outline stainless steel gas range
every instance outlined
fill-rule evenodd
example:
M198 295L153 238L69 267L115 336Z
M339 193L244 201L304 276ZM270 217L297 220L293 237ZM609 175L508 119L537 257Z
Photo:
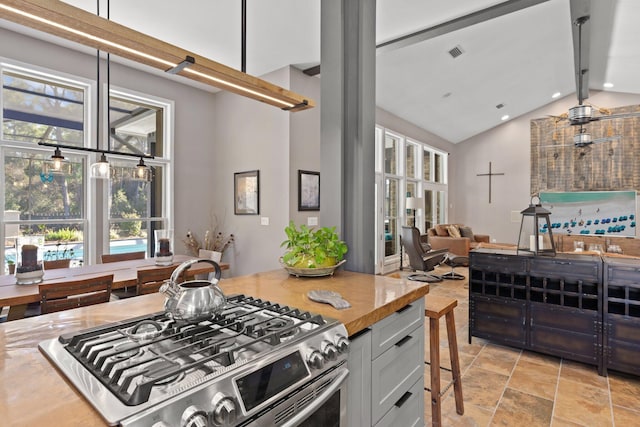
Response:
M348 341L346 328L337 321L304 311L241 295L228 297L223 310L209 320L196 323L178 323L163 312L99 327L41 342L39 348L52 362L81 392L109 424L126 427L285 426L345 426Z

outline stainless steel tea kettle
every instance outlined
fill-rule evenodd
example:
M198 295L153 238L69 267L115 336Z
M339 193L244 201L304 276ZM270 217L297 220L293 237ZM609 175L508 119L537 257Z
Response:
M170 315L176 320L192 322L196 322L212 318L222 309L226 302L226 298L217 284L221 276L221 269L217 263L209 259L193 259L183 263L175 269L168 283L164 284L159 290L167 296L164 306L165 312ZM180 277L192 264L204 262L214 265L213 279L209 273L209 280L195 280L178 283Z

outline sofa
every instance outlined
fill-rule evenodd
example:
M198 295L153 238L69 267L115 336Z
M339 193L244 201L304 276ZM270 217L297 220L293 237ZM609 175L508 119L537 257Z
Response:
M455 255L468 256L470 249L474 249L480 243L489 243L490 239L489 235L474 234L470 227L460 224L439 224L434 227L427 230L427 240L432 249L446 249Z

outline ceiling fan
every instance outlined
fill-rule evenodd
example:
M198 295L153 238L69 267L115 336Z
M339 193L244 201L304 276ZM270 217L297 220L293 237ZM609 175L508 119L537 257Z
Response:
M574 58L576 82L576 91L579 104L569 109L567 113L552 117L556 119L553 140L556 140L558 122L566 120L567 124L562 127L579 126L579 130L573 135L572 142L575 147L584 147L595 143L611 141L622 139L620 135L613 135L611 125L607 129L606 136L594 139L585 127L588 123L605 120L619 119L640 116L640 112L614 113L609 109L599 107L583 102L588 96L588 83L589 33L590 7L589 3L579 0L571 0L571 8L574 48ZM553 145L550 147L557 147L561 145Z

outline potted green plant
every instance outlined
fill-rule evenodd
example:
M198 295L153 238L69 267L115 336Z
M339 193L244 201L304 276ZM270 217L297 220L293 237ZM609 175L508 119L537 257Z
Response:
M287 239L281 243L281 247L286 247L286 251L282 258L283 264L288 267L309 269L318 268L325 268L335 266L342 261L348 249L346 243L340 239L334 227L310 228L303 224L298 228L292 220L285 229Z
M8 266L9 274L12 275L15 273L15 262L12 260L8 260L7 262Z

